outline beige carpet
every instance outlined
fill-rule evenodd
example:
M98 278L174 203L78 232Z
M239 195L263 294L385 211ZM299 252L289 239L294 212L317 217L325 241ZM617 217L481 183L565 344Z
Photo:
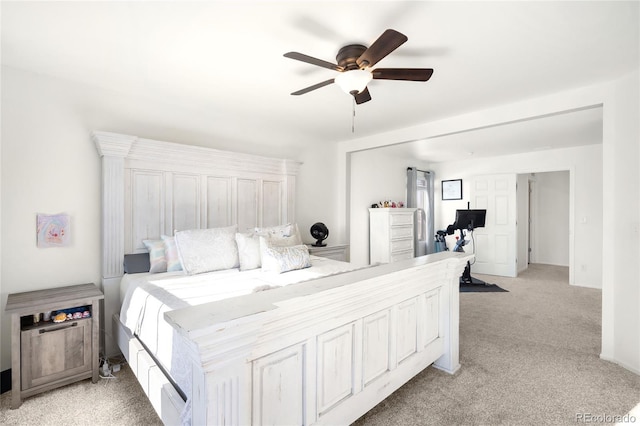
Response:
M51 426L107 425L163 425L153 409L132 372L127 366L114 375L115 379L102 379L94 385L89 379L70 385L30 397L25 399L19 409L10 410L10 391L0 395L0 425Z
M568 268L543 265L532 265L516 279L480 275L476 277L505 288L509 293L460 293L460 356L462 368L453 376L432 368L428 368L360 419L357 425L575 425L579 415L624 415L640 403L640 377L616 365L599 359L601 340L601 290L568 286Z
M568 286L568 268L539 265L533 265L517 279L483 276L476 276L507 289L508 293L461 293L461 334L460 349L462 368L454 376L429 367L356 422L356 426L369 425L575 425L578 415L607 416L624 415L640 403L640 377L611 363L599 360L600 343L601 291ZM103 380L94 385L85 381L26 399L19 410L8 410L10 391L1 396L0 425L151 425L160 423L129 369L118 372L116 380Z

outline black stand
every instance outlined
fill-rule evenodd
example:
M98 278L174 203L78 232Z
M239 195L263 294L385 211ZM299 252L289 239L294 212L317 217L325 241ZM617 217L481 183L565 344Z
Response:
M471 271L470 273L471 267L469 260L459 280L459 283L461 286L466 285L466 286L471 285L488 285L486 282L475 278L471 276Z
M456 252L465 252L464 247L467 242L465 239L465 230L470 232L473 240L473 230L477 227L484 227L486 219L486 209L469 209L469 202L466 210L456 210L456 217L455 222L447 227L447 234L452 235L456 229L460 232L454 250ZM471 276L471 265L468 260L464 270L459 280L460 287L483 286L490 286L492 285ZM475 252L475 244L474 246L474 254Z

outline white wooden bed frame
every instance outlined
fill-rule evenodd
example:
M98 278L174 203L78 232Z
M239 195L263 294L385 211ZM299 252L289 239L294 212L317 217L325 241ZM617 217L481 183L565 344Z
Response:
M165 317L188 341L193 372L190 407L186 408L193 425L298 424L350 424L431 364L452 374L459 368L458 343L459 305L458 279L470 255L446 252L359 270L236 298L168 312ZM301 163L152 140L105 132L91 133L102 160L103 265L102 270L106 318L113 318L113 323L105 321L105 353L114 354L119 347L164 424L179 424L185 402L143 345L119 322L119 284L123 273L123 254L144 251L143 239L173 234L173 230L214 227L238 224L239 229L288 223L295 221L295 179Z

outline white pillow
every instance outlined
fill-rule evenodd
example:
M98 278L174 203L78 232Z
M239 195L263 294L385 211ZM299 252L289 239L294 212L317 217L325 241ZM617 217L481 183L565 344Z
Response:
M165 243L161 240L143 240L143 243L147 249L149 253L150 270L148 271L151 273L158 273L167 271L167 263L165 255Z
M278 226L259 228L255 228L254 231L257 234L261 236L267 236L273 238L279 239L287 237L295 237L295 245L303 245L300 235L297 224L287 224Z
M254 232L262 236L266 235L270 235L289 236L295 233L294 225L290 223L289 224L267 227L257 227L253 229Z
M298 245L296 246L286 246L282 247L276 246L267 246L263 252L262 263L262 271L269 272L275 272L279 273L306 268L311 266L308 248L306 245Z
M235 236L238 227L234 225L229 227L191 230L176 232L175 239L183 270L190 275L207 272L236 268L239 266L238 251Z
M260 268L261 266L260 237L252 232L248 233L236 233L235 237L238 249L240 269L242 271Z

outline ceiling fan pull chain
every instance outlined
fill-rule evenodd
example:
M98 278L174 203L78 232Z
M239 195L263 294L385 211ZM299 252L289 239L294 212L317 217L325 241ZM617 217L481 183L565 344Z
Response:
M352 133L356 132L355 131L355 104L356 106L355 98L353 98L352 101Z

